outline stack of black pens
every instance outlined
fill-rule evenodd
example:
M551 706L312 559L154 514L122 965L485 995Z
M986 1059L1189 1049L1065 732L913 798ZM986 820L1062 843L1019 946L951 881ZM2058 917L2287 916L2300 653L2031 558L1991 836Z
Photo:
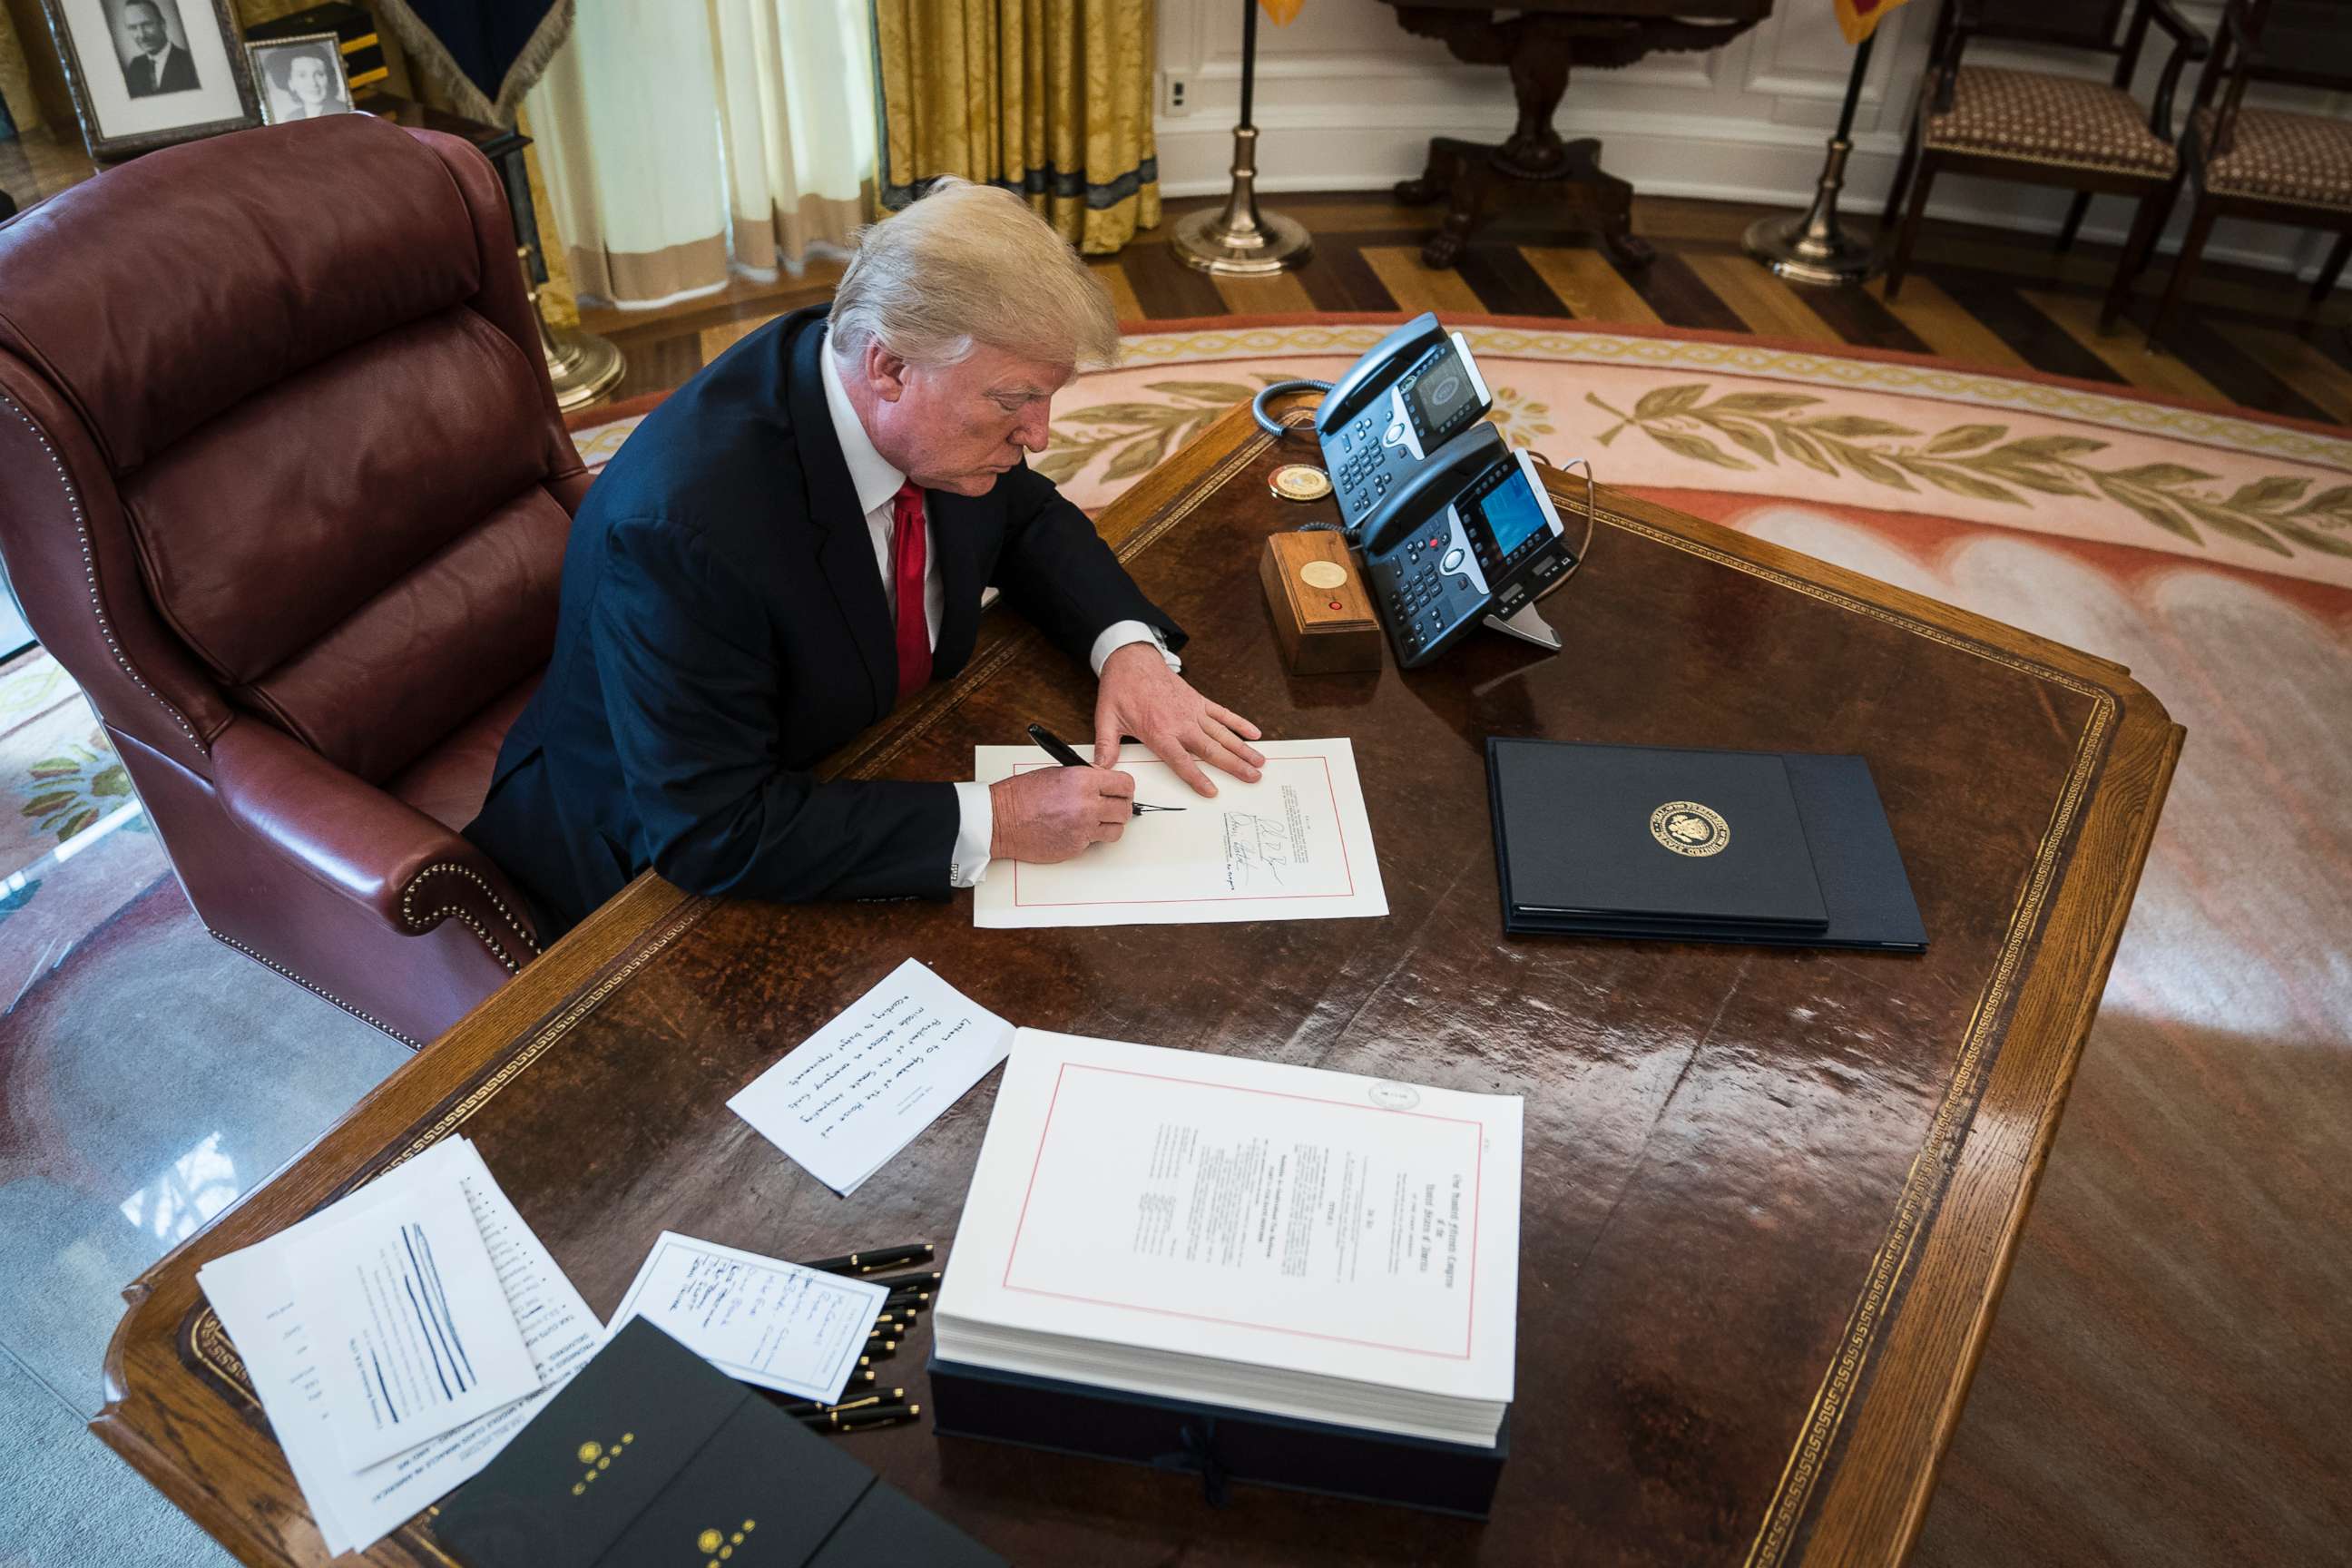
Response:
M891 1359L929 1305L941 1276L929 1268L911 1273L898 1272L933 1262L934 1249L930 1243L913 1243L810 1261L803 1267L863 1279L886 1287L889 1292L840 1403L829 1405L805 1401L785 1403L784 1409L805 1426L820 1431L851 1431L898 1424L919 1417L922 1405L904 1402L905 1388L879 1386L878 1363Z

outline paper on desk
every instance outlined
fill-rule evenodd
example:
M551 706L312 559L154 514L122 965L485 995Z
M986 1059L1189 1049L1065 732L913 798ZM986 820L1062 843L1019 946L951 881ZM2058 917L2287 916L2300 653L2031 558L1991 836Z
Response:
M731 1098L728 1106L838 1194L846 1196L1003 1059L1012 1040L1013 1026L957 992L927 966L912 958Z
M457 1172L419 1185L397 1201L380 1201L334 1218L308 1238L295 1291L296 1312L314 1331L323 1400L346 1468L356 1472L499 1408L536 1388L540 1382Z
M236 1346L331 1554L363 1550L480 1470L602 1344L602 1326L499 1187L468 1141L447 1139L352 1196L255 1246L214 1260L199 1270L198 1281ZM343 1218L365 1206L393 1201L454 1173L459 1179L541 1382L538 1391L460 1427L353 1475L345 1472L329 1426L312 1337L296 1304L295 1277L310 1236L326 1221Z
M1118 842L1095 846L1071 860L1051 864L996 862L974 891L974 925L990 929L1323 919L1384 915L1389 911L1349 740L1260 741L1266 765L1255 784L1218 774L1216 797L1197 796L1171 769L1137 743L1124 747L1118 766L1135 776L1137 800L1185 808L1136 816ZM1032 746L976 747L976 780L990 784L1020 772L1055 765Z
M664 1231L606 1329L608 1338L633 1317L643 1317L737 1380L827 1404L838 1402L889 1290L880 1285L811 1268Z

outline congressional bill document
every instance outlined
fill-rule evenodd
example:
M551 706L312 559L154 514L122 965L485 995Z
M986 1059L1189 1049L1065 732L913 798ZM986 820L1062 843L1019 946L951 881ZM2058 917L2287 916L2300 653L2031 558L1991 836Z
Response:
M1137 801L1174 809L1136 816L1118 843L1096 844L1070 860L1048 864L998 862L974 890L974 926L983 929L1224 922L1381 916L1389 911L1350 742L1341 738L1259 742L1266 763L1255 784L1216 773L1217 795L1201 796L1139 743L1124 746L1118 767L1134 776ZM1056 764L1031 745L975 747L975 779L982 784Z
M1521 1100L1273 1063L1018 1030L957 1237L937 1317L940 1358L1450 1441L1492 1445L1514 1384Z

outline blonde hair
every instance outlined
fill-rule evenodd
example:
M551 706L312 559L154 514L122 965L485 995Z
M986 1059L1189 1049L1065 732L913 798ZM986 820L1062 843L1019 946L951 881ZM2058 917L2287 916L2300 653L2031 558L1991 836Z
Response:
M944 175L921 200L861 233L856 255L838 285L830 319L830 347L843 363L854 362L872 341L915 364L940 365L961 362L979 342L1033 358L1091 365L1113 364L1119 352L1117 320L1111 301L1071 247L1017 195L1007 190Z

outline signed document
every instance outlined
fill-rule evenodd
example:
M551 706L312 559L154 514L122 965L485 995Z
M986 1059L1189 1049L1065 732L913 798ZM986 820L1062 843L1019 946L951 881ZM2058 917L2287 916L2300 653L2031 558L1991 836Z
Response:
M826 1404L839 1400L888 1291L881 1285L821 1271L664 1231L607 1327L607 1340L633 1317L644 1317L733 1378Z
M1044 866L1012 860L995 862L974 893L974 924L986 929L1319 919L1385 915L1388 909L1349 740L1260 742L1266 762L1260 782L1249 784L1218 773L1216 797L1201 797L1139 743L1125 747L1119 767L1134 775L1139 802L1184 808L1137 816L1118 843L1097 845L1071 860ZM976 780L987 784L1054 763L1032 746L976 747Z
M728 1100L729 1107L837 1194L846 1196L1003 1060L1013 1038L1013 1026L959 993L926 965L912 958Z

